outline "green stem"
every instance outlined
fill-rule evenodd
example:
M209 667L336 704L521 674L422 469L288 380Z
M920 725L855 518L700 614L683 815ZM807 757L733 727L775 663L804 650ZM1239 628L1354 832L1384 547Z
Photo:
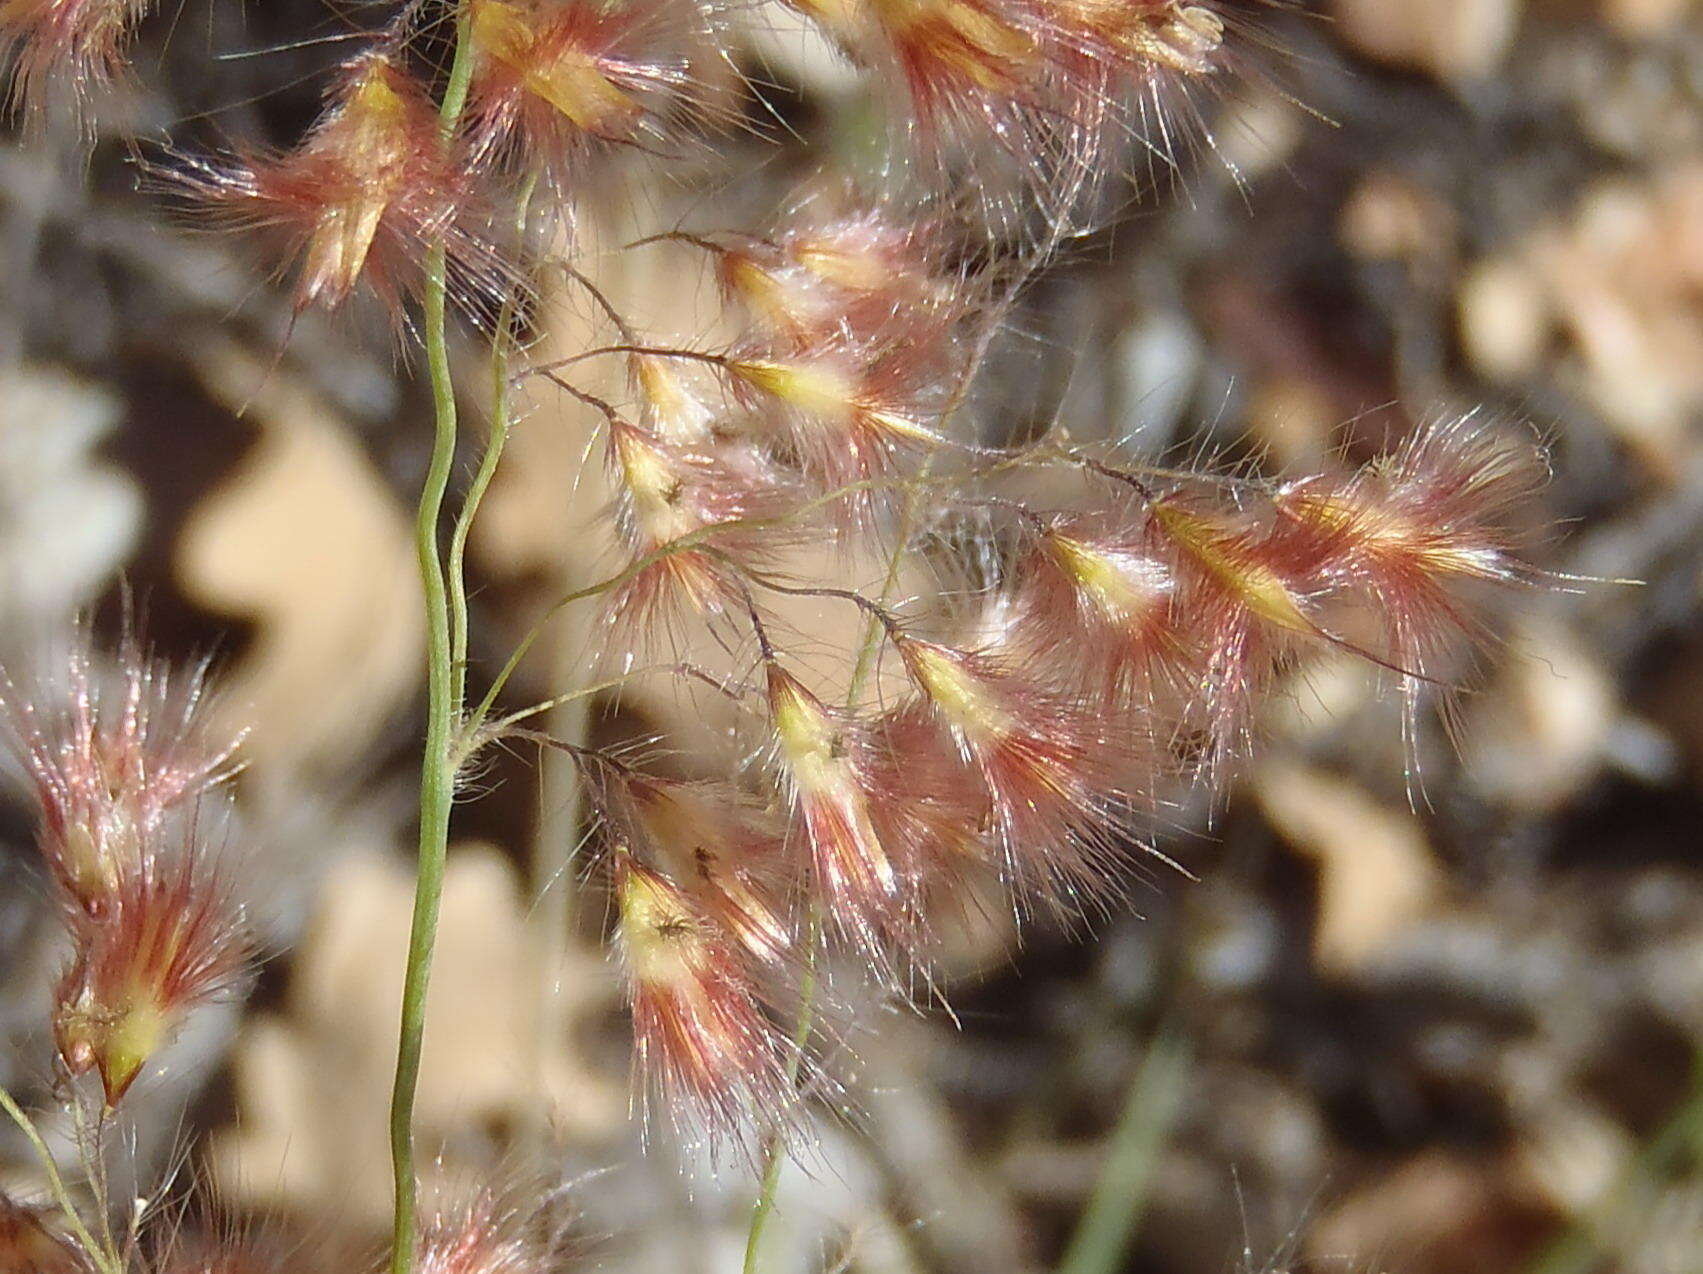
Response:
M1132 1082L1103 1167L1071 1241L1059 1265L1057 1274L1113 1274L1124 1266L1124 1257L1141 1216L1148 1186L1173 1127L1189 1062L1189 1048L1179 1037L1162 1033L1153 1043Z
M0 1106L30 1142L47 1178L51 1195L65 1222L80 1246L102 1274L122 1274L121 1264L115 1251L98 1243L84 1222L71 1199L50 1149L27 1115L16 1103L4 1087L0 1087Z
M448 552L447 580L449 592L451 632L451 656L455 679L454 700L458 714L464 705L469 649L469 620L466 589L465 558L467 544L475 518L499 466L512 425L510 386L511 327L515 318L513 295L504 298L492 342L492 408L490 432L483 456L455 521ZM518 196L515 225L517 240L523 238L531 200L538 180L536 172L526 179Z
M415 543L424 595L427 633L427 723L422 762L415 895L402 1001L398 1051L390 1114L390 1134L394 1195L391 1274L412 1274L417 1243L418 1204L413 1121L422 1051L426 1001L441 900L454 781L451 753L457 710L457 673L452 653L452 631L465 632L465 593L458 588L455 594L459 612L452 625L450 594L439 544L439 529L456 447L457 416L446 334L447 256L442 239L428 253L423 305L426 352L434 406L434 442L415 521ZM447 144L455 132L473 71L465 8L459 8L455 54L440 111L441 134Z
M773 1130L764 1140L764 1171L758 1195L753 1204L742 1267L743 1274L756 1274L762 1238L774 1209L779 1179L786 1157L781 1133ZM820 933L820 912L812 906L806 932L806 959L800 987L800 1008L792 1040L793 1049L787 1065L788 1089L795 1089L814 1023L814 1002L817 979L816 964Z

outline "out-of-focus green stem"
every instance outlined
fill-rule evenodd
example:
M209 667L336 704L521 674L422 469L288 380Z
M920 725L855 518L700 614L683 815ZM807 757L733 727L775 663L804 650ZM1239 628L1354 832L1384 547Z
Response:
M1178 1036L1162 1033L1152 1044L1130 1087L1100 1174L1071 1241L1059 1265L1057 1274L1115 1274L1123 1265L1128 1246L1142 1214L1148 1185L1174 1123L1190 1058L1187 1044Z
M446 333L447 253L441 238L428 252L423 303L426 352L434 406L434 442L415 520L415 543L424 596L427 634L427 718L421 775L415 899L407 958L390 1120L394 1197L391 1274L413 1274L418 1233L418 1192L413 1121L423 1042L426 1000L439 915L455 776L451 754L456 726L458 676L452 651L451 597L439 544L439 529L456 448L457 418ZM465 8L458 5L456 50L440 110L441 133L446 146L455 133L470 83L472 59ZM455 596L460 612L454 622L465 633L465 594L458 587Z
M0 1107L14 1122L30 1143L46 1175L50 1193L72 1235L88 1257L94 1262L100 1274L123 1274L121 1262L114 1248L98 1243L84 1222L69 1194L51 1151L30 1119L4 1088L0 1086Z
M742 1267L743 1274L758 1274L761 1242L774 1208L780 1175L786 1159L783 1135L774 1130L763 1140L764 1170L757 1198L753 1203ZM792 1054L787 1063L788 1087L795 1090L804 1057L814 1026L814 1004L817 981L816 962L820 945L820 911L813 907L806 928L806 959L800 987L800 1008L792 1040Z

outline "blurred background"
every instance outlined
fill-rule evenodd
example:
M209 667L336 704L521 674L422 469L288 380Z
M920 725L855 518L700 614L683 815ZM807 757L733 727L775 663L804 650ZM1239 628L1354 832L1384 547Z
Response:
M817 1151L783 1178L772 1269L981 1274L1057 1269L1096 1189L1135 1230L1122 1270L1145 1273L1690 1274L1703 1269L1703 41L1703 8L1690 0L1333 0L1289 13L1251 6L1250 72L1233 90L1196 99L1204 125L1173 171L1138 161L1098 233L1075 242L1025 293L978 389L978 417L1005 439L1059 418L1079 440L1117 439L1148 455L1221 454L1299 469L1432 416L1482 409L1486 427L1529 429L1549 445L1553 473L1529 526L1553 587L1499 603L1492 649L1448 739L1433 723L1417 746L1423 794L1410 802L1397 713L1359 669L1317 665L1271 717L1272 741L1222 811L1189 811L1163 848L1200 879L1162 873L1092 933L967 933L945 963L952 1015L865 1004L850 1042L859 1127L823 1117ZM27 671L87 613L98 636L117 634L129 593L163 656L217 661L220 713L251 730L230 838L268 959L251 997L200 1018L138 1093L124 1188L151 1193L187 1143L192 1226L254 1223L304 1270L335 1269L383 1232L390 1198L382 1132L407 913L422 641L407 522L427 457L429 409L416 366L380 333L307 315L288 337L289 301L243 244L200 234L139 185L123 136L292 141L310 124L341 33L386 19L387 5L330 14L315 0L189 1L149 20L137 62L143 86L110 108L92 161L49 147L0 146L0 665ZM737 1269L753 1185L748 1171L642 1143L627 1104L628 1035L597 896L570 883L581 818L566 771L506 752L479 775L456 824L420 1116L443 1181L545 1180L586 1270ZM769 137L734 134L682 170L613 164L582 197L575 257L635 323L701 341L716 330L715 289L691 249L603 250L659 228L762 228L824 167L857 163L868 90L793 18L766 6L740 16L736 62L764 87L726 86ZM488 671L560 593L600 574L611 544L587 420L561 399L534 393L475 539L475 657ZM46 1103L48 996L60 959L21 784L0 807L0 1081ZM716 748L715 714L658 690L592 708L594 738L665 732L690 765ZM589 634L570 616L527 663L514 702L546 697L582 670ZM541 349L573 351L597 336L584 302L561 296L532 316ZM0 1137L0 1188L33 1189L27 1155L8 1127Z

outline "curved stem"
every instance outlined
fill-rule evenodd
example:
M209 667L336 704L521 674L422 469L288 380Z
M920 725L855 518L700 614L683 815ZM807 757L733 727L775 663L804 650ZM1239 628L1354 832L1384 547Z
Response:
M422 762L415 897L402 1000L398 1052L389 1118L394 1195L391 1274L412 1274L417 1243L418 1207L413 1121L423 1042L425 1009L441 899L454 781L450 752L457 710L450 595L437 536L455 453L457 417L446 335L447 254L441 238L428 254L423 308L426 350L434 405L434 445L415 520L415 540L427 622L427 723ZM458 9L455 55L440 112L441 132L446 144L454 132L470 83L472 60L465 8ZM459 630L465 632L465 595L457 589Z
M0 1087L0 1107L14 1122L30 1143L47 1177L50 1193L72 1235L101 1274L123 1274L115 1251L98 1243L84 1222L71 1199L50 1149L28 1116L16 1103L4 1087Z
M503 301L491 346L492 404L490 431L485 450L456 519L448 549L447 582L449 593L451 633L451 658L454 671L454 700L458 714L464 705L468 662L469 624L465 570L466 547L476 515L500 464L512 424L509 364L512 342L510 328L515 320L513 294ZM518 196L515 223L517 239L523 238L538 175L535 171L525 181Z

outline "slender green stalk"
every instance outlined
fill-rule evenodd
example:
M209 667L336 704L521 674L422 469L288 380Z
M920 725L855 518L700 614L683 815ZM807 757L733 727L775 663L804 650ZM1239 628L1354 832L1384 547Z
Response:
M451 656L455 680L454 700L458 713L464 705L469 649L469 618L467 602L465 564L466 547L477 513L498 469L512 425L510 360L514 314L513 295L504 298L493 337L491 354L492 400L490 431L485 450L456 519L449 545L446 576L449 593ZM538 178L536 171L525 180L518 196L515 226L517 240L523 239L530 206Z
M0 1106L29 1141L47 1177L50 1193L66 1224L82 1249L95 1264L100 1274L123 1274L121 1263L114 1248L98 1243L84 1222L69 1194L50 1149L30 1119L4 1088L0 1086Z
M441 239L429 252L423 305L426 352L434 405L434 443L415 521L415 539L427 620L427 722L422 763L415 899L402 1000L398 1052L390 1114L394 1199L391 1274L412 1274L417 1243L418 1203L413 1122L422 1051L426 1001L439 914L455 775L451 757L457 712L457 671L452 651L452 632L465 632L465 592L458 588L454 594L459 612L452 624L451 599L437 536L456 449L457 416L446 334L447 255ZM471 79L472 59L464 9L458 10L456 50L440 111L442 134L447 144L457 125Z
M757 1274L762 1238L774 1209L780 1175L786 1159L782 1135L777 1131L769 1134L763 1145L764 1171L758 1195L753 1204L742 1268L743 1274ZM813 907L807 924L805 964L800 989L800 1008L792 1040L792 1052L787 1065L788 1088L795 1088L814 1025L814 1004L817 980L816 961L820 943L820 912Z
M1133 1079L1104 1164L1078 1226L1059 1265L1057 1274L1114 1274L1123 1267L1125 1255L1143 1211L1148 1185L1173 1127L1189 1062L1189 1047L1180 1037L1162 1033L1154 1042Z

